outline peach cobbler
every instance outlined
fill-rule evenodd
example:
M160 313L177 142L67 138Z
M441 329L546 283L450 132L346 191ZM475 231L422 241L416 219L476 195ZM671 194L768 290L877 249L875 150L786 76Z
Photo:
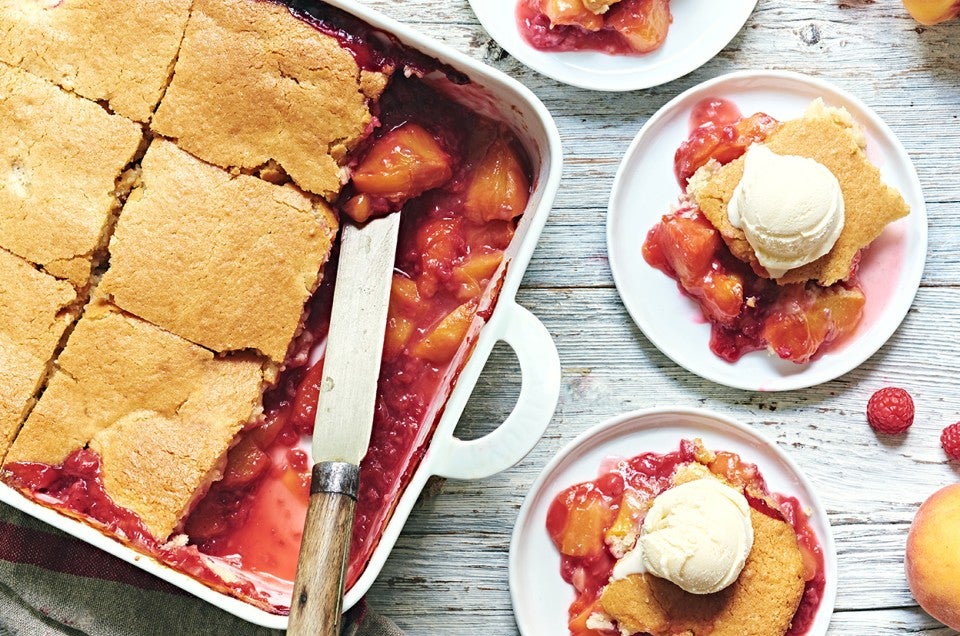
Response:
M320 2L299 2L296 9L269 0L82 0L60 3L0 0L0 265L7 297L0 305L0 358L11 372L0 386L0 479L33 500L75 518L215 588L278 614L288 610L309 491L308 445L316 409L342 214L360 223L373 216L403 210L372 440L361 473L347 586L361 575L403 489L417 466L476 331L490 313L503 275L504 254L530 197L532 166L511 130L446 96L469 79Z
M864 132L845 109L828 107L820 99L813 102L802 117L781 122L761 112L744 118L734 104L722 99L706 99L696 106L691 119L691 133L675 153L675 173L683 191L675 208L650 230L642 249L645 260L676 280L682 293L694 300L711 326L710 348L715 354L731 363L750 351L766 349L783 359L803 364L849 337L861 321L865 297L857 276L861 252L892 222L910 213L900 193L883 182L879 170L866 158Z

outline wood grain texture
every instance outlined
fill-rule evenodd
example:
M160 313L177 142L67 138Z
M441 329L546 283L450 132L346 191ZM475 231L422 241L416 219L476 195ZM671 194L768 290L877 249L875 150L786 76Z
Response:
M298 569L292 600L288 633L292 636L340 636L343 586L356 499L343 493L316 492L311 494L307 514L304 534L299 556Z
M943 426L960 419L960 394L955 387L960 351L955 334L960 317L960 44L960 21L924 28L912 21L897 0L761 0L745 28L717 57L692 74L651 90L609 95L569 87L527 69L498 47L477 22L466 0L361 1L519 79L541 98L557 121L564 144L565 166L557 202L526 276L518 300L543 320L558 344L564 371L560 407L542 442L516 468L481 482L447 482L438 496L422 500L412 514L393 553L368 597L372 605L414 635L516 634L507 581L507 552L516 513L538 472L561 447L587 427L626 410L654 406L703 406L737 417L778 442L812 479L828 510L839 552L839 596L830 634L952 634L916 607L902 572L906 533L918 504L940 486L960 480L960 465L948 463L937 441ZM828 79L861 98L884 118L907 149L919 173L928 206L930 241L922 286L912 310L894 337L861 367L832 382L803 391L769 394L734 391L700 379L673 364L647 341L627 315L614 288L606 256L605 217L610 188L619 160L642 125L659 107L687 88L723 73L744 69L789 69ZM458 430L465 438L481 435L505 417L517 396L517 362L507 347L497 347ZM916 423L902 440L878 439L864 421L868 395L888 383L903 386L912 393L917 405Z

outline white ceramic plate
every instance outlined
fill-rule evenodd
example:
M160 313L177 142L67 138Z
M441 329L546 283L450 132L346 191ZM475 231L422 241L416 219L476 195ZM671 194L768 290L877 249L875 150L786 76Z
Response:
M643 127L625 154L614 183L607 216L608 253L614 280L627 310L648 339L677 364L706 379L738 389L772 391L799 389L829 381L857 367L879 349L896 330L909 309L921 279L927 247L927 216L919 180L907 153L886 124L863 102L829 83L795 73L764 71L751 71L726 75L693 87L662 107ZM867 297L864 318L853 337L842 346L804 365L781 360L765 351L751 352L733 364L723 361L709 350L710 328L695 303L680 293L674 280L647 264L641 255L641 245L649 231L681 193L673 171L673 157L678 146L689 134L689 113L702 98L715 96L731 99L746 116L760 110L782 120L799 117L811 100L821 96L829 105L844 106L866 130L868 158L880 168L884 180L900 191L912 209L909 216L890 225L864 254L859 275Z
M598 52L559 52L541 51L528 44L519 31L516 14L517 0L469 0L472 8L483 26L499 45L524 64L549 77L574 86L601 91L628 91L656 86L676 79L702 66L726 46L741 29L757 4L757 0L726 0L722 3L675 0L670 4L673 19L667 39L659 49L644 55L610 55Z
M796 497L811 513L810 524L820 541L824 556L826 585L823 598L808 636L819 636L826 633L834 607L837 587L837 563L835 547L827 516L812 487L794 463L775 445L745 425L724 416L704 410L677 408L659 408L623 414L589 429L558 453L538 477L521 508L511 541L509 561L509 583L515 616L521 633L527 636L567 634L567 608L575 597L573 588L560 577L560 557L545 528L547 512L554 497L569 486L596 478L602 461L612 457L631 457L644 452L668 452L677 450L681 439L699 437L709 449L737 452L745 461L757 464L771 491Z

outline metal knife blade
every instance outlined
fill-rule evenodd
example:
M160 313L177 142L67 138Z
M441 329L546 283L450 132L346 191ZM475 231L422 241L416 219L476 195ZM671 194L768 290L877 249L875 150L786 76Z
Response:
M399 227L400 213L396 211L385 217L369 221L361 227L344 225L312 446L314 463L310 498L291 605L288 634L295 636L339 636L344 579L359 481L359 464L366 452L371 434Z
M377 383L379 375L399 224L399 212L371 220L362 227L347 224L342 231L341 247L312 446L314 462L335 461L358 464L366 453L373 421Z

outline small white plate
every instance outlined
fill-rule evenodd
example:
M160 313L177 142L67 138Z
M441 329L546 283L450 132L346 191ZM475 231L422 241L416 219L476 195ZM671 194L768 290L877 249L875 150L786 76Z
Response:
M749 71L725 75L692 88L665 105L644 125L624 156L614 182L607 215L607 240L610 265L617 288L630 315L650 341L677 364L704 378L734 388L758 391L778 391L804 388L835 379L853 369L875 353L895 331L910 308L921 278L927 249L927 216L919 179L907 153L888 126L863 102L829 83L795 73L767 71ZM859 276L867 297L864 317L857 331L847 343L804 365L785 361L763 351L749 353L735 363L727 363L709 350L710 327L695 303L679 292L675 281L645 262L640 249L648 232L682 193L673 172L673 157L680 143L688 137L690 112L705 97L720 97L732 100L746 116L760 110L782 121L801 116L809 102L821 96L828 105L844 106L866 130L868 158L880 169L884 181L899 190L911 208L909 216L888 226L864 254Z
M630 91L664 84L697 69L721 51L739 32L757 4L757 0L726 0L722 3L675 0L671 3L672 23L666 40L659 49L644 55L610 55L598 52L563 52L541 51L529 45L520 33L517 17L517 0L469 0L472 8L483 26L499 45L524 64L549 77L573 86L602 91Z
M514 612L520 632L526 636L567 634L567 609L575 597L573 588L560 577L560 556L546 530L547 511L555 496L569 486L596 478L602 462L610 457L630 457L649 451L661 453L677 451L681 439L701 438L708 449L737 452L745 462L757 464L770 491L796 497L811 514L809 521L820 542L824 558L826 583L822 600L807 636L819 636L826 633L834 607L837 588L837 564L836 551L827 516L811 485L792 461L775 445L745 425L727 417L702 409L658 408L623 414L589 429L568 445L553 458L534 483L521 508L512 537L509 559L509 582Z

